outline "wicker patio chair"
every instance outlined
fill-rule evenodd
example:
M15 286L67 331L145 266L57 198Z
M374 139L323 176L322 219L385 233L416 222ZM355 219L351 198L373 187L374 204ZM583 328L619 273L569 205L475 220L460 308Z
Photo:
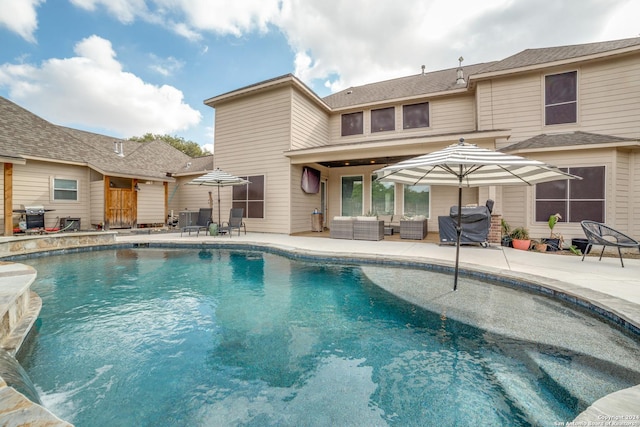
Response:
M353 226L353 238L356 240L365 240L376 241L384 239L384 220L372 219L363 220L359 219L355 219Z
M330 238L343 239L353 239L354 227L354 222L353 218L349 217L334 217L330 225Z
M422 220L400 220L400 235L401 239L406 239L423 240L427 236L428 230L427 223L429 222L426 219Z

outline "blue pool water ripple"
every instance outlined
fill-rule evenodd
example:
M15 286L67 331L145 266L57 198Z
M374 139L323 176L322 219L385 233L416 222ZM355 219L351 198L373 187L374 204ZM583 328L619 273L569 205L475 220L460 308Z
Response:
M370 281L358 266L303 262L267 253L221 250L124 249L39 258L29 261L39 272L34 288L43 299L40 329L21 362L39 391L46 407L79 427L101 425L144 426L207 426L211 425L284 426L364 425L369 426L475 425L510 426L549 425L557 421L571 421L585 404L566 398L566 390L557 390L531 362L553 356L549 347L491 332L421 309L388 294ZM601 393L640 381L640 373L622 369L620 375L602 375ZM640 355L640 346L632 347L626 337L610 338L632 354ZM580 360L581 354L569 351L557 355L561 360ZM547 303L559 316L567 309L551 300Z

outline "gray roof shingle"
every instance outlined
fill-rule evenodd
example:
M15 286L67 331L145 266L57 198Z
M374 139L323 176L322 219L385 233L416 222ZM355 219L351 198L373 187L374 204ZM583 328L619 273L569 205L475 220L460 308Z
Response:
M613 136L576 131L572 132L553 134L542 134L513 144L503 148L500 151L508 152L517 150L530 149L541 149L557 147L583 146L605 144L617 144L623 142L632 142L638 140Z
M349 88L328 96L323 99L330 107L336 109L359 105L374 103L382 103L387 101L433 94L466 88L466 85L456 85L458 67L454 68L410 76ZM470 75L479 72L494 63L486 63L462 67L465 79Z
M528 49L509 57L495 63L483 70L482 73L488 73L520 68L559 61L583 57L591 55L604 53L636 46L640 48L640 37L603 42L564 46L532 49Z

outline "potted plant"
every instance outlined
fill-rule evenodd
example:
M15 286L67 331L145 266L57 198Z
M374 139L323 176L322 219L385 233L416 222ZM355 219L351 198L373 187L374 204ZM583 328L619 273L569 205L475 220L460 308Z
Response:
M563 244L564 240L562 234L557 234L553 232L554 228L558 221L562 219L561 214L557 213L550 216L548 220L548 226L550 230L550 237L546 240L547 246L547 250L552 251L556 251L562 249Z
M511 227L508 223L508 222L503 219L501 219L501 229L502 233L501 240L501 244L502 246L511 247L512 245L511 231Z
M531 244L531 242L528 229L524 227L516 227L511 233L512 244L515 249L528 250Z
M545 240L546 239L540 240L531 239L531 244L536 251L541 252L545 252L548 250L548 246L549 246Z

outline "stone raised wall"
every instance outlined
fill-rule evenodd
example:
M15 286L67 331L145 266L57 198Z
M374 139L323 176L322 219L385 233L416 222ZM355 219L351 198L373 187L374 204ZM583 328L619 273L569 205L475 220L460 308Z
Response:
M80 247L89 247L115 243L117 232L113 231L104 231L100 232L78 232L20 236L0 237L0 258L24 254L71 248Z

